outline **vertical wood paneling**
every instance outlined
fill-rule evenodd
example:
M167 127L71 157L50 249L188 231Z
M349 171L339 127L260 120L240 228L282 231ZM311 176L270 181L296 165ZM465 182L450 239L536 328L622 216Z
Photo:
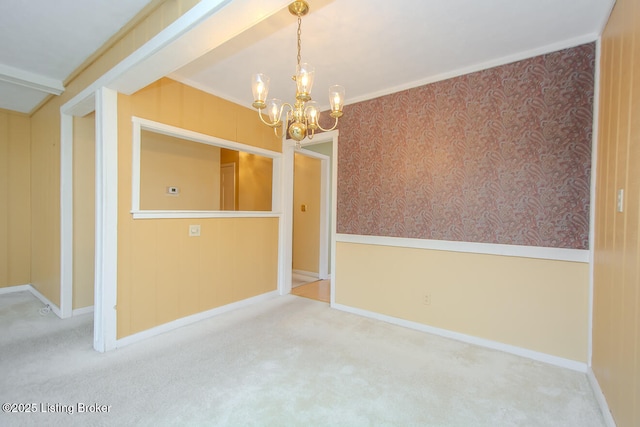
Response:
M60 165L60 107L114 66L141 46L146 41L168 26L198 1L166 0L153 10L144 10L145 15L133 18L139 20L138 24L125 31L120 39L115 38L110 41L112 45L104 49L104 52L89 62L80 66L78 70L66 85L66 90L61 96L53 97L37 111L30 118L31 146L30 181L31 185L30 198L31 218L23 211L20 217L30 221L31 233L16 227L19 238L26 238L30 254L30 268L24 283L30 282L41 292L55 304L59 304L60 290L60 192L59 187ZM118 318L118 324L129 324L128 311L122 310L126 313ZM85 203L92 204L94 200L86 200ZM79 161L94 161L91 159L83 159ZM128 190L120 188L126 195ZM126 307L128 300L121 303ZM0 269L0 280L3 273Z
M6 113L0 113L0 287L10 286L9 277L9 262L8 255L10 251L8 234L9 230L9 214L8 210L10 205L8 188L9 178L9 168L10 160L9 156L10 134L10 115Z
M319 273L320 219L321 160L304 155L295 152L294 161L294 190L293 201L294 205L293 222L293 269L311 272ZM306 212L301 211L301 204L307 205Z
M31 203L30 198L30 120L27 116L4 111L0 111L0 287L12 286L30 283L30 250L31 240L30 207Z
M131 116L136 116L227 139L236 139L238 118L244 108L168 79L162 79L130 96L119 95L119 159L118 308L118 339L180 318L274 290L277 286L278 218L181 219L137 220L131 219ZM253 136L246 134L246 139L241 142L253 145L265 144L264 134L256 132ZM189 224L200 224L201 237L188 237ZM280 144L276 137L271 137L270 145Z
M75 309L94 305L95 249L95 132L95 113L82 118L74 117L74 140L73 151L74 155L73 170L73 275L73 308Z
M32 116L31 175L32 230L31 239L31 284L53 303L59 306L60 300L60 150L60 125L59 106L52 102L46 105Z
M640 425L640 413L638 409L640 397L640 275L640 170L637 163L640 158L640 23L640 0L618 0L604 32L602 40L601 71L600 85L601 99L599 115L598 166L596 184L596 200L594 273L593 350L592 366L617 425L623 427ZM624 211L618 213L616 203L618 189L624 189L625 195Z

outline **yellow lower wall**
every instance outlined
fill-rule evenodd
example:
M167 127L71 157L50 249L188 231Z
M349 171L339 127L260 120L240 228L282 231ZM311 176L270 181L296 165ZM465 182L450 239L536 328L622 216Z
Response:
M119 251L117 310L117 337L121 338L177 319L275 290L277 286L278 218L224 218L220 219L178 219L130 220L120 225L128 232L120 234ZM201 237L189 237L188 232L190 224L201 225Z
M60 154L60 109L56 102L49 102L31 117L31 272L31 283L35 288L55 305L60 307Z
M271 291L277 289L278 218L133 219L131 214L132 126L131 117L135 116L217 137L281 152L281 141L276 138L269 127L262 125L251 110L213 96L169 79L164 78L130 96L118 95L118 238L117 337L122 338L180 318ZM201 237L188 237L189 225L201 225Z
M315 273L319 273L320 239L320 201L321 161L295 152L294 163L293 227L293 242L292 257L293 269ZM306 207L306 211L300 210L303 203Z
M30 209L31 204L30 193L30 161L31 157L30 128L30 120L27 116L0 110L0 287L22 285L30 283L31 220Z
M339 304L352 307L531 350L579 362L587 362L588 336L589 264L581 263L489 255L347 243L338 242L336 253L336 278L335 301ZM425 305L425 295L429 295L430 303Z
M73 309L83 308L94 305L95 245L95 114L92 113L84 117L74 117L73 122L73 214L73 290L72 301Z

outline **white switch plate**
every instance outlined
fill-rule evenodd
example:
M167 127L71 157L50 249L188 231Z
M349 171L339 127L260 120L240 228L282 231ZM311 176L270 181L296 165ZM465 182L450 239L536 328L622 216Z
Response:
M200 236L200 225L190 225L189 228L189 236L192 237L196 237Z
M619 189L617 193L617 211L621 213L623 212L624 208L624 189Z
M166 193L170 195L179 195L179 191L180 192L178 187L168 186L170 187L166 187Z

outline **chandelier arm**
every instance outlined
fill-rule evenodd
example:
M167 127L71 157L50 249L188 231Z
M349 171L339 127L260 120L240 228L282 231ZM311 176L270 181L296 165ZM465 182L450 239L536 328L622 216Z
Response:
M328 129L323 128L319 123L319 120L318 123L316 125L319 129L325 132L328 132L336 129L336 126L337 128L339 117L338 119L336 116L335 121L332 127Z
M274 123L266 121L264 118L262 113L261 110L258 110L258 115L263 124L264 124L271 127L277 127L280 122L282 121Z
M277 121L279 122L274 122L266 121L263 116L262 111L261 109L257 109L258 113L260 119L265 125L276 128L276 127L281 125L282 124L282 120ZM280 109L279 113L279 117L281 117L283 112L284 112L285 107L289 107L289 109L293 110L293 107L288 103L283 103Z

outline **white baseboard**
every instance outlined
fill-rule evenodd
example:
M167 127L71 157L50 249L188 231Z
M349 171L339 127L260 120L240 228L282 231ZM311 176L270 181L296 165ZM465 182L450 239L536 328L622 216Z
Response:
M35 288L31 285L29 285L29 288L30 292L44 304L49 306L51 310L52 311L60 318L62 319L62 313L59 307L51 302L49 299L42 294Z
M292 273L311 277L315 278L319 278L319 273L317 272L311 272L300 270L292 270Z
M607 427L616 427L615 421L611 413L605 397L602 391L593 371L591 367L589 367L587 373L587 377L599 406Z
M83 308L74 309L72 312L72 316L76 316L86 314L95 312L94 311L94 306L92 305L93 306L81 307Z
M54 304L30 284L26 284L24 285L20 285L2 288L0 288L0 294L7 294L16 292L27 291L29 292L37 298L44 304L49 306L51 310L60 318L62 318L61 311L58 306Z
M587 373L587 364L519 347L468 335L439 328L378 313L334 303L331 307L343 311L382 321L393 324L455 340L488 348L501 351L523 357L583 373Z
M32 288L30 284L25 284L23 285L19 285L7 287L4 287L0 288L0 295L18 292L26 291L31 292Z
M49 306L54 313L59 317L62 318L61 311L58 306L53 303L30 284L23 284L25 285L20 285L2 288L0 288L0 295L12 293L25 291L29 292L37 298L44 304ZM72 315L73 316L89 313L91 313L95 310L93 306L89 306L73 310Z
M275 298L280 296L278 291L272 291L267 293L243 300L220 307L175 320L159 326L129 336L116 340L116 348L120 348L152 337L185 326L228 312L262 302Z

